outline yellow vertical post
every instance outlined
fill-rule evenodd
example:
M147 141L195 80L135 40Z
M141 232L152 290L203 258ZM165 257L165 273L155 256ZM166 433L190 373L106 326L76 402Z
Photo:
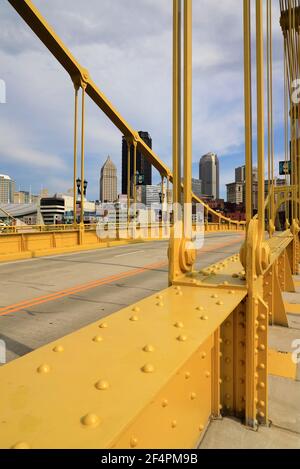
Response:
M131 142L129 138L127 140L127 217L128 225L130 222L130 215L131 195Z
M245 149L246 171L246 215L247 227L252 218L252 176L253 178L252 171L252 102L251 79L251 21L250 0L244 0L244 85L245 107Z
M265 230L265 209L264 205L265 197L265 170L264 135L264 55L263 32L263 7L262 0L256 0L256 43L257 65L257 148L258 170L258 221L259 237L263 238Z
M133 173L134 177L133 184L133 193L134 205L136 211L137 195L136 177L137 173L137 143L135 139L133 142L134 155L133 158Z
M75 94L75 98L74 121L74 151L73 174L73 221L74 227L77 223L77 169L77 142L78 134L77 136L78 126L78 89L79 89L78 85L74 84Z
M182 36L181 31L181 19L182 15L181 0L173 0L173 114L173 140L172 144L173 160L173 226L171 230L169 256L169 283L171 284L180 272L179 258L180 240L178 240L178 227L180 223L180 214L179 205L181 202L181 73L181 40Z
M187 239L191 239L192 226L192 0L184 0L184 205L184 222L185 236Z
M173 57L173 203L176 204L181 203L181 35L181 0L173 0Z
M81 208L80 223L82 227L84 223L84 169L85 147L85 93L86 85L84 82L82 85L82 112L81 133Z

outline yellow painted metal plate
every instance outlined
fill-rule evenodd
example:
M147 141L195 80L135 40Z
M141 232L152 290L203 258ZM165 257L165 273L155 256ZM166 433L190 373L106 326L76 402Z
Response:
M177 284L206 287L211 286L215 288L216 286L225 288L232 287L241 289L246 288L245 271L241 263L239 254L227 258L220 262L203 269L199 272L194 272L180 279L176 282Z
M293 362L291 353L277 351L275 350L269 350L268 355L268 366L269 374L272 375L296 380L297 374L297 365Z
M117 439L175 376L210 337L217 328L246 296L246 291L185 287L171 287L109 317L104 321L99 321L2 367L0 371L1 400L0 405L0 447L9 448L17 445L34 448L102 448L111 447Z

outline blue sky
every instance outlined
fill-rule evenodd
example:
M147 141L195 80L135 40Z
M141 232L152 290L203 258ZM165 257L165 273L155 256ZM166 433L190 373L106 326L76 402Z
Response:
M81 64L89 69L92 78L134 128L149 131L153 140L153 148L166 163L171 165L172 29L172 0L166 0L75 0L35 0L35 3ZM0 104L0 173L9 174L24 191L31 185L34 193L46 186L51 192L66 191L72 187L73 117L73 86L68 75L48 52L6 0L0 0L0 78L5 80L7 88L7 104ZM205 152L214 151L220 156L221 194L225 196L225 184L234 180L234 168L244 163L243 57L242 24L242 0L194 0L193 29L193 57L194 71L193 94L193 176L198 177L198 161ZM117 165L119 180L121 176L121 135L94 104L88 101L86 119L86 176L89 182L89 199L99 198L99 170L109 154ZM283 158L282 36L279 26L279 9L277 0L273 0L274 12L274 109L276 160ZM159 181L154 169L154 180ZM255 98L255 78L253 85Z

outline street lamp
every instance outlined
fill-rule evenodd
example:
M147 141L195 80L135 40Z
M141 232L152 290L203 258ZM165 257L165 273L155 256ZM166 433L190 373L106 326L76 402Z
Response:
M79 177L76 181L77 187L78 195L81 195L81 180ZM84 190L83 195L86 196L87 189L88 183L88 181L84 180Z

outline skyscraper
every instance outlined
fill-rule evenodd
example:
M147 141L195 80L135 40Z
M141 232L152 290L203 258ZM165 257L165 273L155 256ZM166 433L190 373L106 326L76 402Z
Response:
M13 203L14 201L15 183L9 176L0 174L0 203Z
M137 171L140 175L144 176L144 181L143 185L152 185L152 167L149 161L137 150ZM122 194L127 194L127 157L128 159L127 150L127 142L125 137L123 135L122 142ZM148 147L152 149L152 141L151 137L148 132L139 131L139 135L148 146ZM130 174L132 183L133 183L134 155L133 145L131 148Z
M211 196L215 199L219 199L219 160L216 154L212 153L208 153L201 158L199 166L199 178L202 182L202 189L203 195Z
M101 170L100 181L100 199L102 203L111 203L117 201L117 169L109 155L107 159Z

